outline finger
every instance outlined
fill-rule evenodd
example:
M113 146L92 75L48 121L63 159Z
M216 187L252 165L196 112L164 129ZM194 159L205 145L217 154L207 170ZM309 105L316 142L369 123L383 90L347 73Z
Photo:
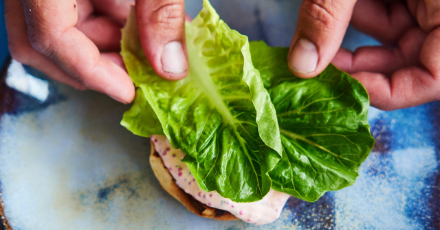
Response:
M32 48L28 38L27 29L22 5L21 1L9 0L5 0L5 19L8 38L9 50L12 57L16 60L26 65L28 65L40 71L44 74L52 79L71 86L82 91L87 88L70 76L49 59Z
M420 65L419 55L426 37L426 33L419 28L414 27L406 32L398 42L396 47L391 49L384 47L363 47L359 48L353 53L349 51L342 49L337 53L332 61L332 63L341 69L349 73L364 72L375 72L384 74L388 76L398 70L411 65Z
M22 63L30 66L40 71L47 76L54 80L71 86L78 90L85 90L88 88L82 84L78 81L69 75L58 66L51 60L45 56L33 50L29 55L29 63L24 63L18 60L18 61Z
M76 28L77 28L86 35L89 39L93 41L98 48L102 51L120 51L121 28L120 24L109 17L105 16L96 16L95 7L87 0L77 0L76 6L78 14L78 21L76 24ZM102 5L111 5L116 1L108 1L108 3Z
M386 44L395 44L404 33L408 29L416 25L416 24L404 2L396 2L386 3L382 0L359 0L356 4L354 8L351 24L357 29L373 37Z
M372 105L381 109L387 110L391 110L415 106L440 99L440 68L440 59L437 54L440 52L438 45L440 41L440 29L435 29L425 38L420 50L414 56L419 57L419 64L416 66L409 66L396 71L389 76L379 73L360 72L351 75L363 83L370 95L370 100Z
M393 110L411 107L419 105L440 99L440 85L438 80L427 71L419 67L411 66L395 72L390 78L380 73L374 73L362 72L351 75L363 84L370 96L370 101L371 105L383 110Z
M426 38L425 41L422 46L420 53L420 61L423 66L434 76L434 78L440 81L440 56L438 55L440 51L440 46L439 48L440 40L440 28L437 28L431 32Z
M293 39L291 45L288 58L289 67L294 74L300 77L306 78L313 77L317 75L324 70L333 58L341 44L350 20L355 0L333 0L329 1L317 0L304 0L301 6L299 15L297 28Z
M416 1L412 0L413 1L408 1L408 5L413 13L414 16L422 29L426 32L430 32L440 25L440 2L435 0L420 0Z
M124 25L127 19L130 12L130 6L135 2L131 0L114 0L110 1L106 0L92 0L92 3L95 9L96 13L107 16L116 21L121 25Z
M136 14L138 18L138 27L142 45L147 58L157 74L166 79L171 80L178 80L184 78L188 73L188 65L185 41L184 21L185 21L184 0L136 0Z
M100 55L99 50L90 39L89 39L75 27L78 19L77 9L75 0L67 0L63 1L53 0L38 1L34 0L24 0L25 9L30 9L29 11L25 10L25 14L27 18L29 35L31 44L36 50L50 58L64 70L79 81L88 88L94 90L104 93L117 100L124 103L128 103L132 101L134 97L134 87L126 72L118 66L106 58Z
M126 68L123 60L120 54L118 53L101 53L101 56L111 61L126 71Z
M89 16L85 21L77 23L76 27L83 33L97 46L100 51L119 51L120 49L121 32L121 28L119 24L113 21L109 18L102 16L97 17L95 16Z

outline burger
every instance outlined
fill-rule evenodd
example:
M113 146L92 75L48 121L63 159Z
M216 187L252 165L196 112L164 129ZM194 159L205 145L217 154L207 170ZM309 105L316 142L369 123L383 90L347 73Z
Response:
M355 182L360 165L366 159L374 144L367 119L369 104L368 94L361 83L330 64L318 77L310 79L299 79L289 71L286 61L288 48L270 47L263 42L249 42L248 38L229 28L219 17L208 1L204 0L202 12L190 23L186 23L186 42L190 67L188 76L184 79L172 82L163 79L156 75L144 55L137 30L135 16L132 12L123 31L121 54L130 76L136 87L136 96L132 106L124 115L121 124L134 134L150 138L151 142L150 162L155 175L164 189L196 215L219 220L233 220L238 219L255 224L267 224L278 218L287 199L291 196L313 203L328 191L335 191L351 185Z
M173 148L165 136L161 135L154 135L150 137L151 143L151 148L150 163L155 175L164 189L171 195L179 201L190 211L200 216L220 220L235 220L239 219L256 225L260 225L270 223L274 221L279 217L286 202L290 195L278 191L272 190L260 201L249 203L237 203L227 198L223 198L219 193L214 191L208 192L203 191L198 185L194 177L186 165L181 162L185 154L181 151Z

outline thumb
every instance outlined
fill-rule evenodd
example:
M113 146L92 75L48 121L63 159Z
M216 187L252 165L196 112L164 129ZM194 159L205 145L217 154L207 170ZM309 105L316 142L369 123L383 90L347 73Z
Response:
M155 72L160 76L169 80L178 80L184 78L188 73L188 64L186 47L185 42L185 30L184 26L185 18L185 11L184 0L136 0L135 4L136 8L137 21L139 33L143 49L148 60Z
M299 77L306 78L314 77L323 71L334 57L340 46L349 23L356 0L304 0L300 8L297 28L289 50L288 61L289 67L294 74Z

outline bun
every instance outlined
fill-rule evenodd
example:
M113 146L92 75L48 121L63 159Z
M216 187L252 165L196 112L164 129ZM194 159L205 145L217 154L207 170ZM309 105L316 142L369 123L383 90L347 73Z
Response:
M155 150L154 144L151 140L151 145L150 164L156 177L159 181L164 190L168 192L172 196L180 202L190 211L199 216L220 220L228 221L229 220L238 220L238 218L226 211L213 208L205 205L200 202L187 193L177 186L174 179L169 172L169 171L164 165L162 159L159 155Z

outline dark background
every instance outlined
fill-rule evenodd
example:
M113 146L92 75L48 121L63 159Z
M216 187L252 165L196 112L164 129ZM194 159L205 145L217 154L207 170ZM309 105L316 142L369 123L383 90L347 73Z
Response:
M0 62L2 67L9 53L7 45L7 39L4 21L4 16L1 16L0 19ZM4 0L0 0L0 11L1 15L4 15Z
M0 14L3 15L3 16L0 17L0 66L3 66L7 57L9 54L8 48L7 45L7 39L5 27L4 16L4 4L4 0L0 0ZM5 228L2 221L0 221L0 230L5 230ZM1 194L1 189L0 192Z

